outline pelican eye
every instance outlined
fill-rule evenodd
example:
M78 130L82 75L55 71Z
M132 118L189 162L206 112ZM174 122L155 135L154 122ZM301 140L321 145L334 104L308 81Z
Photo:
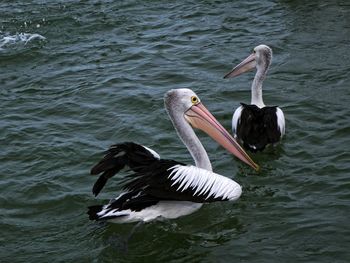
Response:
M192 104L195 104L199 103L199 99L195 96L192 96L191 99Z

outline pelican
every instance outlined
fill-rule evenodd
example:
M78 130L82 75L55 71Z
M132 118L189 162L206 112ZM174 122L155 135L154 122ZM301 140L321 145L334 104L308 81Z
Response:
M262 85L272 60L272 52L271 48L265 45L260 45L255 47L253 53L245 59L224 76L224 78L228 78L235 77L245 72L256 68L256 73L251 88L251 105L241 103L234 113L232 121L232 128L234 137L243 144L244 147L252 152L261 151L269 144L275 144L282 138L285 133L285 119L282 110L276 106L265 106L262 96Z
M93 187L93 194L97 196L108 180L126 166L134 173L129 174L122 193L105 205L90 206L88 212L90 220L107 220L114 223L139 222L148 222L159 217L173 219L193 213L205 203L217 201L235 201L240 197L242 190L239 184L228 178L213 172L210 160L203 146L191 126L203 130L231 153L256 170L260 169L238 143L203 105L197 95L191 89L173 89L166 93L164 99L166 110L178 134L194 159L195 165L187 165L173 160L161 159L158 153L147 147L131 142L122 143L111 146L102 160L91 169L91 175L101 174Z

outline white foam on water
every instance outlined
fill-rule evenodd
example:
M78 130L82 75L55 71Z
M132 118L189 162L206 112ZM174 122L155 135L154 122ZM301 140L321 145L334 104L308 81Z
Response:
M17 33L14 35L2 35L0 31L0 50L4 49L4 47L18 43L24 43L25 45L30 42L34 40L45 40L47 39L43 36L39 34L35 33L31 34L32 33Z

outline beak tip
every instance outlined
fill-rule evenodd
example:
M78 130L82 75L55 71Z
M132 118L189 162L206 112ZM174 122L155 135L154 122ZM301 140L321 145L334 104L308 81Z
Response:
M226 74L223 78L223 79L227 79L231 77L229 75L232 73L230 72Z

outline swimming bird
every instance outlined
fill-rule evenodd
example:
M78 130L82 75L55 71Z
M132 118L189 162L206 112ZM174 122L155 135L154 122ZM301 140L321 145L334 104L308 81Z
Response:
M111 146L102 160L91 169L91 174L97 175L102 173L93 187L93 192L96 197L108 180L126 166L133 172L128 175L124 190L117 198L111 200L108 204L89 207L88 215L91 220L108 220L115 223L134 222L138 221L145 222L161 217L171 219L190 214L199 209L203 204L218 201L235 201L240 197L242 190L239 184L228 178L213 172L210 160L203 146L191 126L203 130L231 153L256 170L260 169L238 143L222 126L201 102L198 96L191 89L175 89L167 92L164 98L165 108L178 134L194 159L195 165L188 165L172 160L160 158L159 154L147 147L131 142L122 143Z
M285 133L285 120L283 112L278 106L265 106L262 96L262 85L272 60L272 49L266 45L260 45L255 47L252 54L245 59L224 76L224 78L228 78L235 77L245 72L256 68L256 73L251 88L251 104L249 105L242 103L240 107L237 108L233 115L232 122L232 128L234 137L240 141L245 148L253 152L264 150L267 145L279 142Z

